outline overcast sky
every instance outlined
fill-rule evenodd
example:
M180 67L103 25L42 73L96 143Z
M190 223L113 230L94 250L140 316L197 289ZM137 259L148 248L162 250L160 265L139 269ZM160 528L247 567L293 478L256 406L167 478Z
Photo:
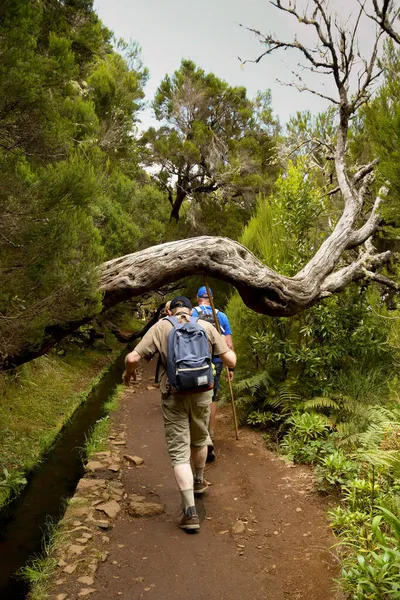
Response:
M310 28L298 25L294 18L275 8L268 0L95 0L94 5L103 23L115 33L116 37L137 41L142 48L144 63L150 70L150 80L146 87L146 98L150 100L163 77L178 69L182 58L190 59L207 72L212 72L232 85L245 86L251 99L260 90L271 89L273 110L283 124L297 110L310 109L314 114L328 107L326 101L306 92L301 93L292 88L280 85L276 80L293 81L291 71L296 69L300 57L293 51L280 51L264 58L260 63L241 66L238 56L243 60L256 58L263 51L263 47L253 34L240 27L239 23L257 29L266 34L273 33L288 41L297 33L301 39L309 42L314 38ZM355 0L333 0L332 6L340 10L342 19L360 7ZM360 30L361 46L368 45L372 38L372 28L366 21ZM151 113L149 109L142 117L143 127L151 125ZM320 91L326 91L321 86L324 78L319 77ZM300 0L299 4L305 6L305 1Z

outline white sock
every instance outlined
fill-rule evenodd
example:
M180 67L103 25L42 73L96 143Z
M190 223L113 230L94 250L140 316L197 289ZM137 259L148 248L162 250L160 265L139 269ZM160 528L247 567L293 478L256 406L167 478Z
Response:
M182 506L185 510L190 507L194 507L195 505L194 494L193 487L192 489L182 490L180 490L181 498L182 502Z
M174 473L176 481L180 491L183 509L187 509L189 507L195 506L193 487L194 485L193 473L191 467L189 463L177 464L179 465L174 466Z
M202 482L204 477L204 467L198 468L199 467L195 467L195 481L199 481Z

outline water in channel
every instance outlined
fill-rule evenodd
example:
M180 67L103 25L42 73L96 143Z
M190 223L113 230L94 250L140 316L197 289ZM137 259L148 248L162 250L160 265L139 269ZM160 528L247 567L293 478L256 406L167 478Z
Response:
M23 600L29 591L28 584L15 574L35 554L40 553L46 525L49 521L57 521L62 515L66 499L72 496L76 486L84 471L81 454L89 430L104 414L104 404L121 380L126 352L124 350L92 391L86 401L76 410L70 423L67 424L41 466L29 476L28 483L20 496L0 513L0 599L5 600Z

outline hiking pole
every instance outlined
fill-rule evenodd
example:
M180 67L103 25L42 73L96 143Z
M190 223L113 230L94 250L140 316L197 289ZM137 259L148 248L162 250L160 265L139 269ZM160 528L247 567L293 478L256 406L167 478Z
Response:
M232 407L234 424L236 436L236 440L240 439L239 438L239 434L237 421L235 404L233 390L229 372L229 368L225 365L225 370L227 382L230 394L231 401ZM213 316L216 328L219 334L222 336L219 322L215 308L213 300L207 280L205 280L205 285L207 292L208 297L211 305Z

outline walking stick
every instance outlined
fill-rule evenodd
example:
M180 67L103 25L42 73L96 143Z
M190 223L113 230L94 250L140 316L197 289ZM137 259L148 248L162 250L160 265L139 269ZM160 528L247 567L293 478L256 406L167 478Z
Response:
M235 404L233 390L229 372L229 368L225 365L225 372L231 400L233 415L234 425L236 436L236 440L240 439L239 438L238 426L237 421ZM210 292L210 289L208 285L207 280L205 280L205 285L210 302L214 319L215 324L218 332L221 335L220 325L215 308L212 296Z

